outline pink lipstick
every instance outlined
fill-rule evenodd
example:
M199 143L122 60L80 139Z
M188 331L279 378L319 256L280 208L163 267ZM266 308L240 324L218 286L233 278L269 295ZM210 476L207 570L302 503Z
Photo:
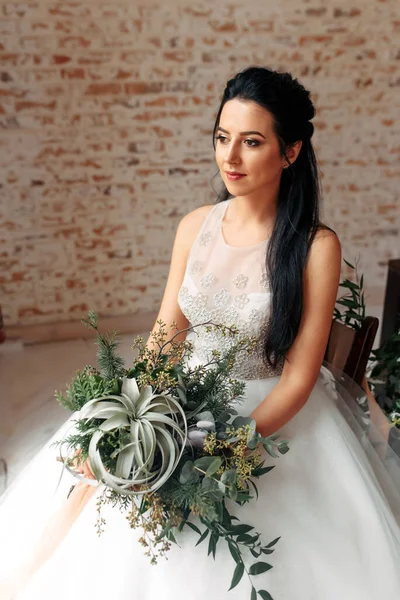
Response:
M237 172L226 172L226 174L229 180L234 181L236 181L246 176L247 175Z

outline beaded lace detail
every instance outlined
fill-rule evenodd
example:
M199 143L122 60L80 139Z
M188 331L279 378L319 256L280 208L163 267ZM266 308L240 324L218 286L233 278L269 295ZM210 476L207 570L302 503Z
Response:
M267 241L249 247L234 247L227 245L223 237L222 220L230 200L227 200L216 205L209 213L194 243L190 253L183 283L178 296L178 300L182 311L192 326L209 320L229 326L234 324L239 330L241 336L255 336L259 341L257 348L251 355L243 352L238 354L232 375L240 379L261 379L282 374L282 366L273 369L263 361L261 342L270 313L271 295L265 270L265 258ZM216 350L224 354L235 341L213 329L209 332L203 329L189 333L188 338L194 345L194 356L199 363L205 363L210 359L212 351Z

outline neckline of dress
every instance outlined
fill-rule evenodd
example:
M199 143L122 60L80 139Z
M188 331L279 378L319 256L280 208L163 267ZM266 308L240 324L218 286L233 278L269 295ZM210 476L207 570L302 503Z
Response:
M226 205L221 215L219 225L219 234L222 242L224 246L234 251L239 250L244 250L255 249L265 244L269 241L269 237L256 244L241 246L233 246L227 243L224 237L222 227L222 223L227 210L230 203L231 199L226 200Z

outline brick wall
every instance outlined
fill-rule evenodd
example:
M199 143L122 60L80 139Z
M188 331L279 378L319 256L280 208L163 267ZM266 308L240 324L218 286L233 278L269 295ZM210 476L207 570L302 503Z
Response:
M182 214L213 199L211 181L216 172L211 141L212 126L226 79L252 63L290 71L312 89L318 112L315 141L323 174L326 222L339 232L347 259L352 260L359 253L368 286L369 303L380 305L383 296L387 260L400 251L399 163L400 142L399 123L400 50L394 43L400 32L397 0L310 1L291 0L281 3L264 0L234 2L205 0L201 2L100 0L50 2L44 0L0 4L0 218L1 302L6 324L28 324L75 320L92 307L103 315L123 315L157 310L166 278L174 232Z

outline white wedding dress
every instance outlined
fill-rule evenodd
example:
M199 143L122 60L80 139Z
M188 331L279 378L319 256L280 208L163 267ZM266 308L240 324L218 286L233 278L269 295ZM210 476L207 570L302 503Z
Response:
M305 406L279 433L289 442L290 451L276 460L267 457L267 463L276 467L258 481L259 499L242 508L235 506L234 511L243 522L253 525L266 544L281 535L274 554L265 558L274 566L271 570L253 578L256 589L267 589L275 600L388 600L400 598L400 472L395 464L389 478L367 438L367 431L355 417L356 404L327 368L322 367L320 376ZM223 541L218 544L215 561L207 553L207 541L195 548L199 535L186 530L178 536L180 547L173 546L167 558L151 566L138 539L142 533L130 529L124 514L109 507L103 508L106 524L104 533L98 538L95 528L98 488L48 559L15 596L18 600L83 600L92 597L98 600L244 600L250 599L250 583L245 575L237 587L228 592L235 564ZM244 333L260 336L269 311L270 294L264 268L267 241L248 247L231 247L224 241L221 224L227 201L215 206L207 218L192 248L179 298L181 308L193 325L209 320L235 325ZM58 506L62 506L73 481L65 472L59 485L61 467L48 443L6 493L0 503L1 560L0 568L4 576L16 570L31 553L46 521ZM246 380L245 400L237 407L240 414L247 415L266 397L279 380L280 373L265 367L259 353L239 356L234 376ZM226 350L230 341L214 332L203 331L190 334L194 347L193 364L204 362L213 349ZM71 425L71 419L53 437L59 441Z

